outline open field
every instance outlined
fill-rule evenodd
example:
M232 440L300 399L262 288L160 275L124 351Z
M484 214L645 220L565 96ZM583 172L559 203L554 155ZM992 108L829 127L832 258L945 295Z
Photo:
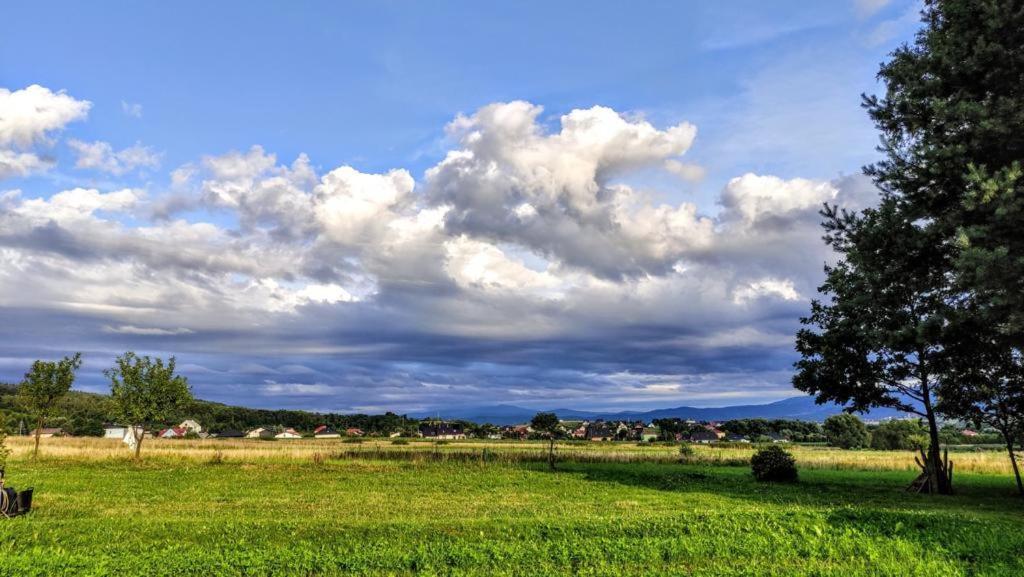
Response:
M357 444L334 440L303 439L272 441L244 439L172 440L162 439L145 439L143 454L174 459L206 461L218 454L228 461L283 460L309 460L316 454L336 457L374 459L391 456L402 457L410 453L423 454L423 458L434 460L434 455L451 456L453 460L491 459L511 462L541 460L547 444L539 441L501 441L471 440L457 441L403 440L400 446L387 439L366 439ZM917 471L913 452L861 450L847 451L821 446L786 445L786 449L794 453L801 468L894 471ZM558 443L558 458L587 462L677 462L679 458L678 446L658 443L600 442L575 441ZM70 438L42 439L42 451L49 457L76 460L103 460L128 456L125 445L117 440L80 437ZM966 448L950 453L958 472L1011 475L1011 467L1004 451ZM692 445L695 452L692 461L697 464L730 465L746 463L756 448L748 444L724 448L719 445ZM32 450L32 439L25 437L9 437L8 442L15 458L25 459Z
M999 453L980 453L977 467L990 472L958 474L958 494L952 498L908 495L902 489L913 475L905 470L856 470L854 459L824 448L795 448L802 468L798 486L754 483L746 466L671 463L675 448L626 445L584 446L590 461L565 463L551 473L542 464L514 458L465 460L459 455L486 450L495 454L540 453L535 443L382 444L381 450L404 451L402 455L341 454L356 449L372 453L375 447L328 441L147 441L141 465L127 461L127 450L110 440L46 439L44 457L35 463L25 459L25 440L13 439L16 454L9 466L12 485L36 487L35 511L28 516L0 522L0 575L557 575L1024 575L1024 502L1014 496L1012 480L998 470ZM700 457L713 460L716 449L700 447ZM881 459L865 461L868 467L881 467Z

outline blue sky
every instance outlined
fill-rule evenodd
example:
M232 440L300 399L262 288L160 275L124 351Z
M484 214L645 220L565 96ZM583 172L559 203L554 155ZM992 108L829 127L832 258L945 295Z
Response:
M877 92L877 64L916 29L916 3L861 0L848 2L654 2L628 7L613 2L281 3L4 3L0 34L0 86L10 97L6 117L0 103L0 147L21 155L18 167L0 171L1 274L9 288L0 292L0 379L17 380L25 360L78 349L90 352L81 387L102 390L100 369L123 348L180 356L199 395L228 402L334 410L416 410L442 405L488 402L614 408L766 401L786 396L795 320L806 307L827 256L818 244L814 213L821 200L870 203L870 186L855 175L875 157L875 133L859 105L861 92ZM598 151L564 120L571 117L611 139ZM696 309L660 301L708 300ZM601 309L610 302L629 302L615 315ZM451 155L471 154L475 162L457 166ZM759 224L771 212L774 229Z

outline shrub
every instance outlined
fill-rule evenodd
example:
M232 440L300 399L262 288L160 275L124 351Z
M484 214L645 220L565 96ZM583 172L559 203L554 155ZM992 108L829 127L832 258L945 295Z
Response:
M695 453L694 449L690 444L686 443L682 443L679 447L680 462L686 463L690 461L694 457Z
M222 451L218 450L210 457L207 464L214 465L219 465L225 463L226 459Z
M798 474L794 457L779 446L771 446L760 450L752 457L751 464L753 475L759 481L790 482L797 482Z
M395 439L391 441L392 446L393 445L409 445L409 441L405 439L402 439L398 438L400 439Z

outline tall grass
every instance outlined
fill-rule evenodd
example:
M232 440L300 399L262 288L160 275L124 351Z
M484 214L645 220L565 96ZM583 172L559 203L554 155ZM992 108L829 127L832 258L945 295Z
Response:
M402 445L390 439L366 439L360 444L350 444L334 439L304 439L271 441L248 439L173 440L166 439L147 439L143 447L143 457L188 461L208 461L215 458L239 462L285 461L310 462L317 453L344 460L356 459L405 461L526 463L544 461L546 446L543 442L523 441L452 441L442 444L422 439L402 439ZM842 450L828 447L791 445L785 448L793 453L800 468L846 470L889 471L916 471L915 453L907 451ZM585 463L668 463L680 461L679 444L588 442L560 442L555 449L559 461ZM123 460L131 454L119 440L80 437L43 439L43 457L50 460L73 461ZM745 445L692 445L693 451L685 459L687 463L713 465L746 465L757 447ZM958 472L1005 475L1013 474L1010 465L1003 452L977 450L950 453ZM7 445L12 449L11 461L24 461L31 452L31 438L9 436Z

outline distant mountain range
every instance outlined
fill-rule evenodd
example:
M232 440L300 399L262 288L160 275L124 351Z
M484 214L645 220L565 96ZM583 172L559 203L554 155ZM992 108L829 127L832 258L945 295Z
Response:
M818 405L811 396L797 396L766 404L745 405L705 408L684 406L646 411L600 412L565 409L553 409L559 418L566 420L641 420L647 422L655 419L668 418L693 419L700 421L721 421L751 418L780 419L796 419L810 421L822 421L828 417L842 412L842 406L830 403ZM504 404L494 405L469 406L413 415L418 418L431 418L458 419L498 425L508 425L528 422L539 410ZM875 409L861 417L867 419L903 418L907 414L891 409Z

